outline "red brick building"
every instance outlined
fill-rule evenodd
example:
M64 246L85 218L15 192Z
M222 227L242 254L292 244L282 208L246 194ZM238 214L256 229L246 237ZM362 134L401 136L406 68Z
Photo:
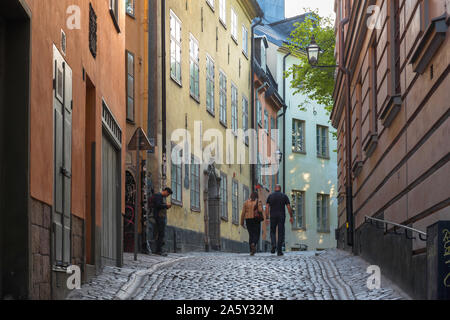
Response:
M0 298L31 299L59 299L66 295L67 266L74 265L80 266L83 279L97 272L105 264L120 265L122 260L121 236L124 190L124 162L125 150L122 132L126 125L125 92L125 1L51 0L3 0L0 4L0 217Z
M331 116L333 125L338 131L339 142L338 154L340 206L339 213L338 247L347 247L345 186L346 182L346 148L351 148L352 170L354 239L353 251L380 267L383 274L395 281L407 292L417 298L424 298L426 294L426 243L414 233L414 240L385 232L365 222L366 217L374 217L408 226L426 232L427 227L440 220L450 220L450 189L447 184L450 174L449 151L450 122L448 118L450 103L450 80L448 76L450 60L450 38L448 28L450 21L450 2L439 0L396 0L356 1L336 0L337 58L350 70L351 120L346 118L347 98L347 80L345 74L338 73L335 91L335 105ZM346 121L351 121L351 146L346 144ZM344 45L340 48L339 29L344 22ZM388 231L393 232L391 224Z

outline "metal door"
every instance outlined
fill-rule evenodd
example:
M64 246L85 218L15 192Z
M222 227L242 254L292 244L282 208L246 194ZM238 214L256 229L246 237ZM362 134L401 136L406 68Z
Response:
M70 265L71 259L71 183L72 119L72 71L63 58L56 47L53 44L53 58L54 116L54 200L52 220L52 243L53 261L55 265L61 267Z
M120 216L120 211L118 205L118 200L120 196L119 163L119 153L106 135L103 133L102 144L102 238L101 253L104 264L109 265L116 265L118 256L118 241L119 237L118 230L118 219Z

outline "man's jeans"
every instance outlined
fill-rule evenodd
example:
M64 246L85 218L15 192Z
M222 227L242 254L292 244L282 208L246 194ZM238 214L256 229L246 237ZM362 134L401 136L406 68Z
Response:
M167 221L167 217L155 217L156 222L154 226L155 228L155 232L157 233L156 244L156 253L162 253L163 248L165 243L164 240L165 236L165 232Z
M270 216L270 228L271 240L272 248L277 248L278 252L282 252L285 236L285 224L286 218L285 214L276 214ZM277 227L278 229L278 242L276 238L276 237Z

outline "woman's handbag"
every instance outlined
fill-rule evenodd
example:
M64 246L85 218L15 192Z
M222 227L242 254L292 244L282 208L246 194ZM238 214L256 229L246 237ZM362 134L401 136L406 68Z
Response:
M259 200L255 205L254 210L254 219L259 222L265 221L264 220L263 212L259 210L259 202L260 204Z

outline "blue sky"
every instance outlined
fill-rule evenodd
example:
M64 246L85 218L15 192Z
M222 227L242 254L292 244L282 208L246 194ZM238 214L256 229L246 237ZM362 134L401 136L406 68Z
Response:
M312 9L318 8L321 15L326 16L332 15L333 19L335 17L334 10L334 0L286 0L286 16L287 18L301 14L305 12L302 8L314 8Z

